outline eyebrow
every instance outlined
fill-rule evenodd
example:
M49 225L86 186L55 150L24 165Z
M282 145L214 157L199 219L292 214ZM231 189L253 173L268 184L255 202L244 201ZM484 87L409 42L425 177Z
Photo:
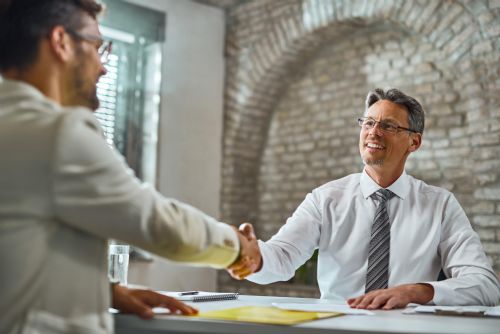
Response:
M385 118L380 121L390 121L396 123L400 124L399 123L399 121L393 118ZM375 120L377 120L374 117L367 115L365 117Z

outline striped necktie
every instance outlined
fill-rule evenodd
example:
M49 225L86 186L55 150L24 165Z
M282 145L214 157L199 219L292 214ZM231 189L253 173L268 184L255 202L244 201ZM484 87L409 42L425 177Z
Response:
M365 290L365 293L378 289L383 289L388 287L388 277L390 250L390 223L386 203L395 195L389 190L385 189L381 189L370 196L378 201L378 206L376 210L375 216L372 228L368 257L368 265Z

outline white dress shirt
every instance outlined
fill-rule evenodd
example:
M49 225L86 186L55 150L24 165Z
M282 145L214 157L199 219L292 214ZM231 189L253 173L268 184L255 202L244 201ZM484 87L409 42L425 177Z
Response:
M434 303L438 305L494 305L499 303L500 293L498 280L482 248L479 238L472 228L463 210L454 196L448 191L425 183L403 173L397 181L387 188L396 194L387 204L391 225L389 287L410 283L430 283L434 288ZM248 280L263 284L290 279L297 268L310 258L315 249L319 248L317 277L322 299L346 299L364 294L366 279L368 252L372 224L377 204L370 196L382 188L363 171L328 183L312 191L276 235L266 242L259 241L263 259L263 267L258 273L248 276ZM436 281L441 268L449 279L442 281Z
M227 225L221 223L190 206L171 199L164 198L151 187L141 183L118 155L105 142L98 121L90 110L83 108L64 108L48 99L32 86L18 82L6 80L0 84L0 238L0 333L113 333L112 319L108 311L110 304L110 286L107 276L107 239L111 238L135 245L172 260L209 265L220 268L230 265L238 255L239 245L236 233Z

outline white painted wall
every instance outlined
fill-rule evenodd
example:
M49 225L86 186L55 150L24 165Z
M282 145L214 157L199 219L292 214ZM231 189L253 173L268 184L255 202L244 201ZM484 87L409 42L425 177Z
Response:
M158 162L158 186L161 193L188 203L215 217L219 217L219 207L221 176L224 64L223 54L225 21L224 12L217 8L203 5L187 0L126 0L132 3L166 12L167 16L162 75L161 104ZM197 289L210 291L216 289L216 274L214 269L188 267L168 262L156 257L152 263L131 263L129 271L129 283L146 285L152 288L177 291Z

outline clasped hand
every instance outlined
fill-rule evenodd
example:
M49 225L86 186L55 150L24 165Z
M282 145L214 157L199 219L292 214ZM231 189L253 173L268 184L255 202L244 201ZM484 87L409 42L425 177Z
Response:
M256 236L254 232L253 227L250 223L245 223L240 225L239 229L234 228L238 236L240 243L240 255L236 261L232 265L227 268L228 273L235 279L241 280L251 274L260 270L262 266L262 257Z

